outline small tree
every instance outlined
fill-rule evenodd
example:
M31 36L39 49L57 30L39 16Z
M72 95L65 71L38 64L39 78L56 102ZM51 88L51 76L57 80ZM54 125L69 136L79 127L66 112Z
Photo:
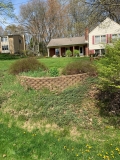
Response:
M73 51L73 55L76 57L80 56L79 55L79 50L74 49L76 50Z
M69 50L68 49L65 53L66 56L68 57L72 56L72 52Z
M99 91L97 98L98 96L98 104L101 108L101 113L105 114L106 115L116 115L120 116L120 39L119 41L115 41L114 40L113 45L107 45L106 48L106 53L104 58L99 61L98 66L98 75L102 89L101 87ZM117 124L117 121L116 122Z
M118 41L113 42L113 45L107 45L106 48L106 53L104 58L99 61L98 66L99 78L101 83L103 87L103 89L107 89L107 88L111 87L115 89L120 89L120 40Z

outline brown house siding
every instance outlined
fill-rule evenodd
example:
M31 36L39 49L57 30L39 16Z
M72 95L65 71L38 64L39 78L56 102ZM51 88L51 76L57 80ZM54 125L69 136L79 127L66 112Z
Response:
M19 52L23 50L24 50L23 38L22 37L18 35L19 36L15 36L13 37L14 39L14 52ZM21 41L21 42L20 43L20 41Z
M14 54L14 40L11 36L11 38L9 38L9 50L11 54Z

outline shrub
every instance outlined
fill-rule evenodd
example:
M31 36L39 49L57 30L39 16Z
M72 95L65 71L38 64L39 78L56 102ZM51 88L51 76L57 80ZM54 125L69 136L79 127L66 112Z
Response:
M34 71L40 69L41 68L43 70L47 70L46 66L40 62L35 58L31 57L27 58L18 60L10 66L9 71L9 73L14 75L18 74L22 72Z
M72 56L72 52L69 50L68 49L65 53L66 56L68 57Z
M110 87L115 88L119 88L120 90L120 40L118 41L116 41L112 44L114 45L107 45L106 48L106 52L105 57L100 60L97 66L98 70L99 76L100 81L103 88L104 89L106 89Z
M52 77L56 77L60 74L59 73L58 69L54 67L55 68L51 68L49 71L50 76Z
M79 61L81 62L76 62L70 63L62 70L62 74L67 75L79 74L83 73L87 73L91 76L92 76L97 74L96 67L91 64L91 62L87 61Z
M20 55L16 55L8 53L3 54L5 53L0 53L0 60L6 60L19 59L20 57Z
M73 55L76 56L74 57L79 56L79 50L76 50L76 48L73 52Z

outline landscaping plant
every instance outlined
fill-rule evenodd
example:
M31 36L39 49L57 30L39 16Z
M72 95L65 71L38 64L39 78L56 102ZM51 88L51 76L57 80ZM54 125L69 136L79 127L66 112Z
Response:
M73 52L74 57L78 57L80 53L78 52L80 51L75 49Z
M71 50L67 50L65 53L66 57L71 57L72 55L72 54Z
M36 58L32 57L28 57L30 58L19 59L21 60L16 61L11 65L9 69L9 73L15 75L20 73L23 72L33 71L41 69L43 70L47 70L47 68L43 63L39 62Z
M52 77L57 77L59 74L59 72L57 68L55 67L51 68L49 70L49 76Z
M90 75L96 75L97 73L96 67L89 61L84 61L78 62L80 61L76 62L70 63L68 65L63 68L62 73L62 74L66 75L79 74L84 73L88 73Z
M113 115L115 114L119 116L120 114L120 39L119 41L115 41L114 40L113 45L107 45L105 49L106 49L106 52L105 57L100 60L99 61L97 65L98 70L98 74L100 85L100 91L98 97L99 100L101 104L102 112L106 114ZM100 104L99 105L100 107Z

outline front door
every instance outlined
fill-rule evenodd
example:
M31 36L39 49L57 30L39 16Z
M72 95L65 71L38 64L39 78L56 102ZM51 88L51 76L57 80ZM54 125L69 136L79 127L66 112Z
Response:
M81 56L85 55L84 54L83 51L83 47L79 47L80 55Z

